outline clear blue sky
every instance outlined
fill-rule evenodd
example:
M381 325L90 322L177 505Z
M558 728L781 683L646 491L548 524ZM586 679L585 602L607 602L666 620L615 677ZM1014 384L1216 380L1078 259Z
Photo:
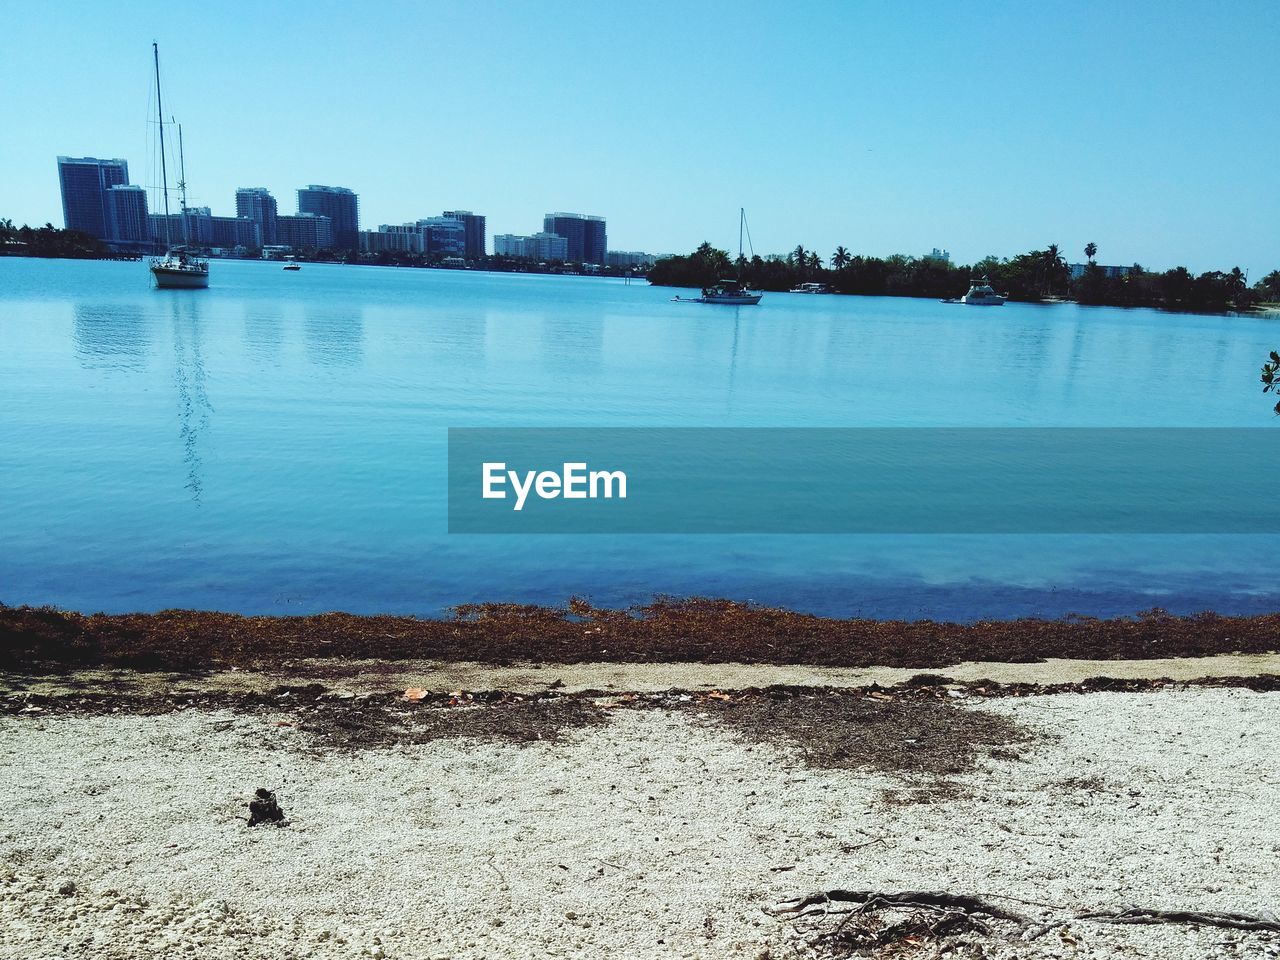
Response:
M183 121L192 202L231 214L236 186L265 185L293 213L297 187L311 182L349 186L361 195L362 225L406 221L456 207L487 214L490 233L535 231L548 210L604 214L611 248L683 253L704 239L736 249L738 206L746 206L757 253L783 252L801 243L828 255L837 244L876 255L947 247L960 262L1058 243L1072 261L1094 240L1102 263L1249 269L1251 280L1280 265L1280 18L1272 2L870 3L327 3L4 3L0 10L4 56L0 120L0 215L21 221L62 223L54 157L59 154L125 157L135 183L147 181L151 39L160 41L167 110Z

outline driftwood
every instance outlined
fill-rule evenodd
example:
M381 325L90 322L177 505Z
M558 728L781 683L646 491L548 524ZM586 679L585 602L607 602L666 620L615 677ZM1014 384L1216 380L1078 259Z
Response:
M832 913L831 904L846 903L861 905L862 910L874 905L896 907L904 909L927 909L985 915L993 918L1025 923L1025 918L976 896L959 895L943 891L900 891L843 890L839 889L814 893L798 899L779 902L765 911L775 915L802 916L813 913Z
M1170 911L1133 908L1117 912L1092 912L1078 915L1077 919L1117 924L1193 924L1245 930L1280 931L1280 920L1274 915L1256 915L1225 912Z
M1031 939L1068 922L1060 919L1032 927L1028 918L996 905L979 896L962 895L943 891L886 891L837 889L817 892L802 897L777 903L765 909L768 914L795 918L817 914L827 915L848 913L863 914L874 909L887 907L908 910L929 910L974 919L974 914L1013 922L1028 927ZM1077 914L1073 919L1116 924L1189 924L1233 929L1280 932L1280 917L1270 913L1262 914L1184 910L1161 910L1142 908L1131 908L1119 911L1098 911ZM849 909L839 909L838 904L854 905Z

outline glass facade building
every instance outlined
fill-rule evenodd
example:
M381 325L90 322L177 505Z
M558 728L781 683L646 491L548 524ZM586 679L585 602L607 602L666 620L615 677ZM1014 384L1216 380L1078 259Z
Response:
M267 189L259 187L236 189L236 216L247 218L257 223L262 245L273 245L277 243L277 222L278 214L277 201Z
M556 234L566 239L568 248L567 260L573 262L605 264L607 248L606 223L603 217L570 213L558 212L545 215L543 229L544 233Z
M107 194L111 187L129 183L127 162L121 159L75 158L60 155L57 159L65 228L80 231L102 240L111 240L111 216Z
M149 227L147 193L142 186L118 184L106 190L108 220L107 227L110 241L127 244L148 244L151 239Z
M463 222L465 230L465 257L469 259L475 259L484 257L486 252L486 218L482 215L475 214L470 211L460 210L456 211L444 211L443 217Z
M336 249L359 250L359 211L358 196L348 188L317 185L310 185L298 190L298 211L300 215L310 214L319 217L328 217L332 225L332 247ZM289 242L281 238L281 242Z

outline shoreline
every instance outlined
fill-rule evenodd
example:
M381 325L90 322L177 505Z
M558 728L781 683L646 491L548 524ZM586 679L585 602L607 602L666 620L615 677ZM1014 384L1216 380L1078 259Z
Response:
M559 608L506 604L461 604L450 620L335 613L306 616L245 616L212 611L174 610L150 613L88 615L50 608L0 606L0 669L112 666L149 670L184 670L271 665L311 659L411 661L504 665L533 662L552 664L611 663L762 664L933 669L971 662L1027 663L1048 660L1152 660L1234 654L1268 654L1280 651L1280 613L1242 617L1213 615L1175 616L1156 609L1135 617L995 620L964 623L829 618L717 599L662 600L626 610L600 609L576 599Z

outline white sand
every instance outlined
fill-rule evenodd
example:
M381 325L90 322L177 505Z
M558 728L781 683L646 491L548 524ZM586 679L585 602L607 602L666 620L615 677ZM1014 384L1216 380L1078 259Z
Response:
M1015 760L992 761L959 779L973 796L937 804L889 805L880 792L904 784L878 772L812 770L775 748L741 742L714 728L659 711L616 713L609 724L529 747L450 741L352 754L317 752L305 734L263 718L188 710L158 717L3 718L0 731L0 957L195 958L310 957L728 957L789 956L801 941L792 923L761 913L773 901L823 888L920 888L1006 895L1061 905L1055 910L1010 904L1037 916L1133 905L1255 912L1280 907L1280 696L1233 689L1182 689L1143 694L1075 694L984 702L979 706L1052 733ZM1276 935L1178 927L1114 927L1079 921L1030 943L990 947L990 956L1280 957ZM246 827L246 800L258 785L275 789L291 821L284 829ZM1097 789L1061 785L1068 779L1101 778ZM842 853L877 836L886 842Z

